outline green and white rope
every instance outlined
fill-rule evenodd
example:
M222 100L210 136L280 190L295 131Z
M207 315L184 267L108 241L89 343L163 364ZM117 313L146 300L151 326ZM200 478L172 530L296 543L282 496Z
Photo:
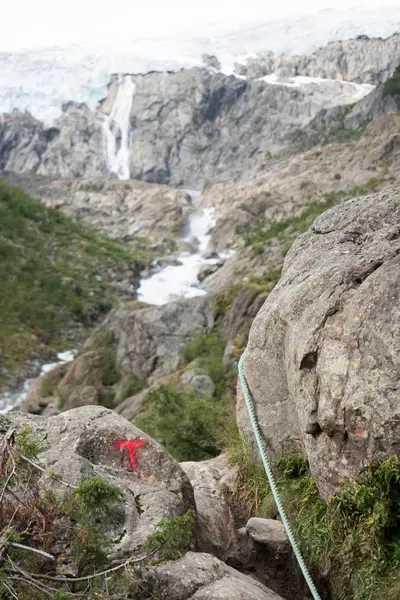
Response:
M266 473L273 496L288 537L301 570L309 588L314 600L321 600L304 560L293 534L291 527L282 504L270 465L260 429L255 412L252 396L247 383L244 373L244 361L247 349L242 355L239 361L238 368L239 378L243 392L246 406L249 414L251 424Z

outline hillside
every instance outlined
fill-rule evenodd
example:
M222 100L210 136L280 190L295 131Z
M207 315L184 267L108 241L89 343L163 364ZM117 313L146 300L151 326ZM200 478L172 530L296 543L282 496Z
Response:
M0 179L0 278L1 282L0 303L0 388L12 381L11 374L21 375L26 372L26 362L36 357L43 357L58 349L67 349L83 336L89 327L110 309L117 297L117 291L112 287L118 280L131 279L133 297L136 286L135 281L140 271L147 263L151 253L141 249L133 250L116 241L112 241L75 222L57 211L43 206L20 190Z

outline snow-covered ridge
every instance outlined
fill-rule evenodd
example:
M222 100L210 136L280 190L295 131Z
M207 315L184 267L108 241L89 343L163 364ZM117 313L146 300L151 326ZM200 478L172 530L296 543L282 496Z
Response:
M8 112L15 108L31 111L34 116L49 122L59 116L61 104L70 101L85 102L93 109L106 94L106 89L112 73L144 73L154 70L174 70L202 65L202 54L216 54L220 60L222 73L233 74L234 63L261 52L271 51L275 53L304 54L312 52L331 41L349 39L360 34L387 37L400 30L400 6L376 9L329 10L310 15L276 21L264 22L233 29L228 29L222 25L204 29L201 35L184 33L180 36L137 40L133 41L123 37L119 40L105 41L74 45L62 48L51 48L0 54L0 112Z

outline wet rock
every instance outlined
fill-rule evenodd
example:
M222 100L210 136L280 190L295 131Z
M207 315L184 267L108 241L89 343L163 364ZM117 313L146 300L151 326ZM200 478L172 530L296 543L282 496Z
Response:
M198 281L201 282L205 280L208 276L216 272L220 268L221 264L204 264L200 269L197 275Z

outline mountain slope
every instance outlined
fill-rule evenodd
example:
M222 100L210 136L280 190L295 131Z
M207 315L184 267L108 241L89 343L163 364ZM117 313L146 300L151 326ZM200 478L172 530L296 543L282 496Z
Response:
M22 374L27 367L26 362L30 359L47 355L54 349L64 349L82 335L85 329L110 309L117 296L111 284L129 269L132 279L139 274L140 266L146 264L149 255L142 250L134 252L121 244L107 239L76 223L71 219L52 209L46 208L20 190L0 179L0 279L1 283L0 304L0 388L12 379L12 374Z

